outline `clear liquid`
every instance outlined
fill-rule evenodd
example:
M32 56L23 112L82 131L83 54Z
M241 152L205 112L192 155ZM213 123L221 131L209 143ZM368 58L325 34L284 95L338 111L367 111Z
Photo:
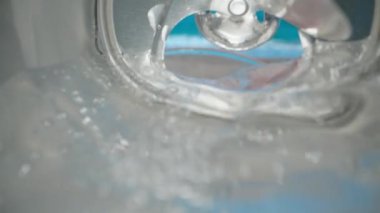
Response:
M203 89L186 90L170 85L169 94L182 94L178 96L164 96L160 90L149 89L160 87L167 89L167 75L176 77L175 73L160 73L162 66L152 70L153 64L146 60L147 52L134 55L140 47L124 34L119 34L120 44L128 44L132 51L125 50L123 54L113 48L110 52L101 45L102 55L84 38L93 38L93 22L79 21L94 15L91 1L32 1L26 5L11 1L13 6L0 7L0 16L12 10L18 19L0 19L13 21L4 32L13 33L9 38L20 38L22 42L16 40L0 40L0 46L12 46L11 52L0 49L1 60L15 54L18 60L4 60L5 77L0 77L0 211L37 213L46 212L267 212L302 212L306 209L313 212L377 212L380 188L379 179L379 133L380 79L375 75L362 76L359 80L354 74L363 72L362 66L373 64L358 50L372 46L359 43L352 46L321 44L316 46L315 65L310 67L302 85L308 88L318 84L319 88L328 89L328 93L298 93L303 87L296 87L296 96L271 97L258 111L240 114L229 120L221 118L227 113L223 110L217 115L202 105L194 105L195 95ZM199 56L199 50L191 57L199 57L196 62L176 56L172 62L177 66L191 67L197 65L215 67L219 62L228 60L246 64L241 58L231 58L230 54L217 58L217 63L206 63L215 59L215 53ZM213 95L205 100L229 112L229 105L223 105L236 96ZM331 115L328 123L314 115ZM119 1L125 4L136 2L140 6L149 1ZM303 119L302 113L315 116L315 120ZM343 84L342 77L355 76L352 80ZM131 35L140 27L140 23L127 33ZM62 27L56 22L65 24L64 34L58 33ZM329 87L329 82L340 83L339 87ZM141 76L156 80L157 84L145 80ZM132 25L136 22L120 22L126 29L127 23ZM47 10L40 10L35 6L45 5ZM152 29L144 13L147 29ZM330 113L330 103L338 110ZM34 41L21 39L33 35ZM34 14L28 19L21 18L26 14ZM284 110L273 116L273 110ZM126 10L118 5L124 16ZM25 25L24 19L33 22ZM147 9L156 5L154 1ZM74 48L68 44L79 44ZM379 65L372 65L375 71ZM122 66L120 59L127 65ZM345 66L351 69L339 69ZM34 30L28 31L32 25Z

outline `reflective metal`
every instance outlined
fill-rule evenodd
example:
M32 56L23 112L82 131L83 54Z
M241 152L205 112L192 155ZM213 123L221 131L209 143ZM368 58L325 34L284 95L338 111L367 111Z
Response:
M245 75L249 76L255 73L264 73L268 70L280 70L284 73L292 73L274 89L270 86L261 88L259 92L255 88L253 80L249 78L243 79L248 86L241 88L241 80L233 76L225 76L210 83L203 80L175 74L166 68L164 59L165 43L168 34L179 21L191 14L213 11L222 14L227 14L229 5L224 3L215 3L211 1L143 1L124 1L120 0L108 1L99 0L98 13L99 33L101 42L100 46L120 72L127 80L131 80L139 86L148 96L156 98L160 101L189 109L204 114L227 118L234 118L253 113L262 113L277 114L322 122L330 122L324 119L337 116L344 109L351 108L344 103L350 102L344 94L330 95L320 95L331 93L331 89L354 79L369 71L369 66L374 66L374 62L377 58L376 53L378 49L380 13L367 13L373 15L369 21L370 29L370 35L361 40L342 41L353 36L352 32L360 31L362 25L349 24L348 16L356 13L342 13L336 3L329 0L320 1L312 3L308 7L299 1L282 1L278 2L264 1L250 1L255 3L252 12L261 7L266 12L275 16L284 18L299 26L302 45L304 49L304 53L301 58L282 62L274 63L247 71ZM269 29L269 35L263 34L263 39L255 35L253 45L258 45L268 39L272 33ZM309 8L316 8L313 20L308 20L308 16L300 14L308 14ZM374 6L370 9L379 11L379 3L369 1L367 6ZM317 99L322 107L313 108L310 103ZM317 39L320 37L330 38L330 40L341 39L340 43ZM232 48L241 49L244 45L244 38L242 43ZM236 88L224 83L228 81L239 86ZM124 13L129 8L135 8L136 12ZM296 108L287 102L296 102ZM243 14L251 17L251 12ZM356 20L357 16L351 16L352 20ZM299 94L307 98L298 98ZM227 42L225 47L232 47ZM329 18L329 22L325 22L325 18ZM217 43L222 45L220 38ZM212 34L205 32L206 36ZM299 17L295 22L294 17ZM252 32L248 30L248 35Z
M163 48L157 39L170 28L154 24L166 14L168 26L172 26L183 17L183 11L194 12L203 7L198 1L170 1L146 0L103 1L83 0L3 0L0 4L0 211L4 213L166 212L378 212L380 196L380 136L379 132L380 80L376 73L379 69L378 30L379 18L375 19L369 38L355 43L331 43L312 39L304 41L314 55L299 60L311 66L299 73L282 87L286 90L269 92L253 99L251 94L242 95L241 91L220 93L221 89L186 80L180 82L193 90L205 92L208 105L201 105L203 99L190 103L185 97L193 93L165 93L169 82L149 78L150 67L157 66L162 70ZM150 50L153 63L145 67L136 67L138 56ZM170 72L163 72L161 77L177 84L178 78ZM194 111L235 119L229 120L201 115ZM177 8L169 13L156 13L169 7ZM241 100L255 100L254 107ZM251 112L239 114L239 110L248 108ZM209 63L205 57L197 63ZM187 105L180 105L179 96ZM319 123L310 122L310 116Z
M233 0L231 1L212 1L210 5L210 11L218 11L216 12L205 12L202 14L197 15L198 25L206 37L216 44L225 49L238 50L245 50L254 48L268 41L276 32L278 25L278 20L273 16L264 13L264 20L260 21L257 15L259 9L255 2L251 1L249 2L245 0Z

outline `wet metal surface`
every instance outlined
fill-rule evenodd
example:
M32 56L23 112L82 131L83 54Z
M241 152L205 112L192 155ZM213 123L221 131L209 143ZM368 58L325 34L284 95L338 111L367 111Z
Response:
M360 101L360 106L354 116L336 125L325 126L303 120L258 114L227 120L204 116L147 98L132 82L128 83L119 76L120 72L95 48L96 34L93 1L60 0L0 1L0 22L2 29L0 35L0 131L0 213L24 213L143 212L305 212L377 212L379 208L380 190L380 136L379 132L380 78L374 75L340 88ZM192 58L193 62L208 64L201 58ZM171 64L181 63L181 58L173 58Z

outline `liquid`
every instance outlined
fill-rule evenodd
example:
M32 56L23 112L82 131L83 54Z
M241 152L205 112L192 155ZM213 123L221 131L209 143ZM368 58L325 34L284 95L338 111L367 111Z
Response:
M216 76L193 76L193 81L186 79L187 83L196 87L185 87L176 84L180 75L192 76L193 72L184 73L177 69L167 73L161 64L151 60L151 43L134 43L136 37L127 37L142 29L150 33L139 36L146 42L154 33L145 12L141 17L145 24L130 22L115 23L119 27L118 39L120 46L96 46L93 37L93 2L49 0L43 1L32 1L26 5L10 1L0 7L0 16L11 13L0 20L13 20L3 26L10 40L0 40L0 47L12 46L12 49L0 49L0 59L8 59L0 65L0 212L40 213L48 212L274 212L350 212L378 212L380 199L379 146L379 96L380 78L375 75L362 75L364 71L378 70L378 66L361 51L375 45L359 43L351 45L319 43L315 45L310 67L302 74L302 84L294 86L291 94L273 96L275 90L265 91L255 88L225 88L229 95L221 92L221 87L198 79L216 79L222 74L216 66L224 61L235 72L234 66L256 66L255 61L231 54L215 55L216 49L205 53L196 48L191 57L186 51L183 59L175 53L164 62L173 67L200 65L216 71ZM158 2L140 1L114 1L121 12L116 17L129 19L125 9L122 4L135 3L148 11ZM108 35L99 33L98 40L107 39ZM252 96L266 97L252 103ZM239 103L243 101L243 108L228 103ZM21 18L28 14L32 14L29 19ZM62 25L67 26L61 34ZM26 19L33 24L24 24ZM236 79L247 78L238 75Z
M314 41L310 36L300 33L303 55L297 58L287 58L274 61L270 58L263 58L264 63L254 59L245 58L233 53L228 55L239 64L243 59L250 64L257 63L252 66L245 66L232 72L224 72L216 66L208 68L207 73L215 73L220 72L225 74L212 79L208 78L199 78L173 70L168 70L165 64L165 52L166 40L170 31L179 20L193 11L197 4L187 3L183 5L172 4L164 6L160 4L151 6L147 4L147 16L140 15L151 24L145 27L141 25L127 29L118 27L119 22L115 22L115 39L120 46L112 47L112 42L104 45L124 51L124 61L116 61L121 71L139 85L141 89L146 91L146 95L156 98L160 101L182 107L206 115L231 119L256 113L275 114L320 123L340 122L338 118L354 111L356 106L346 104L361 102L357 100L351 100L353 96L336 92L329 94L331 88L356 78L367 71L366 64L372 64L374 51L367 48L377 38L370 38L365 41L335 44L324 42ZM207 50L210 57L214 54L224 57L225 53L212 47ZM202 50L192 47L192 51L196 54L202 54ZM145 34L136 35L136 27L140 28ZM140 41L143 36L153 43ZM121 2L114 14L117 18L118 9L122 8ZM176 51L187 51L183 48ZM131 72L125 71L131 68ZM339 121L331 121L332 118Z

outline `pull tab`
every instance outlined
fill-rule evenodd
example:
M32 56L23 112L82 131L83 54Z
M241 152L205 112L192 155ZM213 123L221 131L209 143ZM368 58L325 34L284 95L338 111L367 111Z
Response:
M239 51L254 48L268 41L276 32L278 25L278 19L271 15L267 14L264 15L264 20L260 21L256 14L260 9L254 1L240 0L231 0L229 1L212 1L210 7L210 11L205 12L197 15L197 22L201 32L203 33L206 38L215 44L225 49Z

